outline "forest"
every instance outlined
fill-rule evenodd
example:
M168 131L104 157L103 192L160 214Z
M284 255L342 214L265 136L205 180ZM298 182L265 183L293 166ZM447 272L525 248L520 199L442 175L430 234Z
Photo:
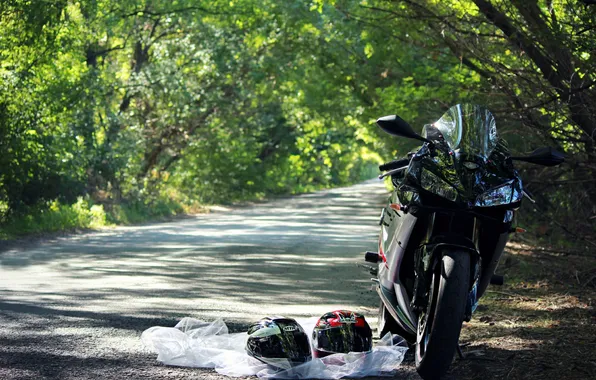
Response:
M0 239L46 230L137 222L149 218L199 210L203 205L235 202L346 185L375 177L379 163L405 155L416 143L386 135L373 124L380 115L399 114L419 131L424 124L437 120L448 107L465 101L485 105L496 116L498 132L516 155L549 145L566 154L566 163L553 169L519 163L525 184L538 202L520 212L520 219L535 237L549 244L594 250L596 239L596 2L591 0L173 0L3 0L0 7Z

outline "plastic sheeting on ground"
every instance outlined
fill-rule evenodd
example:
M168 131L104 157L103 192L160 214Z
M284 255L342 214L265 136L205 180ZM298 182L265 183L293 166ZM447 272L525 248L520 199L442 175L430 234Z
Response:
M230 333L223 320L218 319L210 323L191 318L184 318L174 327L153 327L144 331L141 338L144 345L158 354L157 360L167 365L190 367L213 368L220 374L236 377L245 376L258 376L259 378L294 379L314 378L321 379L337 379L345 377L391 376L401 363L407 350L407 345L403 339L397 335L387 334L374 346L372 352L364 353L334 354L321 359L313 358L313 360L288 370L279 370L269 366L249 356L245 351L247 333ZM310 340L317 318L297 320L305 330Z

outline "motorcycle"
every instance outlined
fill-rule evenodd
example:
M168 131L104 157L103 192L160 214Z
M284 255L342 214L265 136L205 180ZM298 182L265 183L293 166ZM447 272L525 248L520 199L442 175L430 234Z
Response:
M533 202L513 164L514 159L551 167L564 161L563 155L550 148L540 148L527 157L512 157L504 140L498 138L494 116L485 107L468 104L452 106L436 123L424 126L422 135L415 132L409 124L395 114L377 119L378 126L388 134L419 140L424 144L416 151L409 153L408 157L389 162L378 167L384 172L379 178L390 177L394 188L380 218L381 230L378 243L378 252L365 252L365 260L377 264L372 270L380 300L378 329L381 336L388 332L399 334L414 345L416 368L422 379L438 379L447 372L456 351L462 355L458 342L463 321L469 321L489 283L502 284L504 278L494 273L510 234L517 231L513 224L515 211L519 208L524 197Z

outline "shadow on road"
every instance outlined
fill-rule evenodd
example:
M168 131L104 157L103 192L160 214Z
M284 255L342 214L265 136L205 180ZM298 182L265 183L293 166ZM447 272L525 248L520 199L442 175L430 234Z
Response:
M364 312L374 326L378 298L370 289L369 273L357 267L363 250L376 249L379 210L387 195L381 183L370 183L247 206L227 209L174 222L127 227L81 235L0 252L0 379L118 379L223 378L211 371L165 367L156 364L155 356L141 349L139 338L141 331L154 325L172 326L182 317L191 316L207 320L223 317L233 331L244 331L247 322L272 314L300 317L318 315L338 307L352 308ZM512 257L508 254L503 268L516 288L505 288L502 297L485 298L471 323L467 324L461 336L472 344L464 348L469 359L455 361L447 379L536 379L589 378L596 368L593 358L595 338L592 280L593 260L531 254ZM395 379L420 379L413 371L411 354Z
M220 307L231 303L290 305L301 304L304 308L312 304L358 305L358 293L367 291L369 283L366 271L355 267L361 260L360 252L375 247L378 211L386 193L381 185L369 183L365 185L310 194L245 208L232 209L176 222L124 228L65 239L56 243L40 245L23 251L11 250L0 255L1 271L11 273L14 280L34 274L40 288L33 289L29 286L3 286L2 292L9 300L22 299L35 302L76 306L85 300L98 306L103 299L107 304L125 300L129 309L135 304L134 311L152 314L159 298L183 302L176 305L159 305L158 314L185 309L198 312L192 300L210 299L214 302L201 304L200 309L214 315ZM149 305L142 302L150 298ZM300 314L311 314L304 310Z
M182 317L191 316L207 320L222 317L236 331L243 330L248 322L273 313L297 317L318 315L338 307L350 308L374 314L378 300L370 288L370 275L356 264L362 263L361 252L376 247L379 210L387 195L383 185L375 181L356 186L320 192L243 207L235 207L174 222L126 227L80 235L8 250L0 253L0 377L9 378L16 373L23 378L66 378L66 367L76 372L88 368L87 377L103 366L121 374L126 367L152 372L143 366L156 362L140 349L139 335L144 329L156 325L172 326Z

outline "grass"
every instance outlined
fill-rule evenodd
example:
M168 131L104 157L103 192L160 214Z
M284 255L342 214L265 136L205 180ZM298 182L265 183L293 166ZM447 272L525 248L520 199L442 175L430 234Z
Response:
M99 228L108 224L106 214L102 205L94 205L80 196L74 204L68 205L62 204L57 201L50 202L45 205L30 208L25 212L11 217L0 225L0 239L5 240L15 239L24 236L68 230L94 228Z
M164 197L150 200L128 202L119 204L98 205L85 198L80 197L73 205L67 205L54 201L47 204L31 208L19 215L13 216L0 224L0 240L13 240L31 236L60 232L68 232L85 229L95 229L124 224L135 224L150 221L165 219L181 214L193 214L205 212L206 208L194 202L183 203L173 199Z
M529 246L514 243L509 245L497 272L505 275L506 283L503 287L491 287L481 301L480 305L471 322L464 324L460 341L465 345L466 360L459 360L454 363L450 372L458 378L485 379L591 379L596 371L596 313L594 307L596 300L596 260L592 251L582 255L572 255L560 252L541 251Z
M152 220L160 219L174 216L185 212L185 208L179 203L171 200L163 199L158 199L151 201L143 201L139 200L131 202L113 205L109 210L108 219L112 224L134 224Z

